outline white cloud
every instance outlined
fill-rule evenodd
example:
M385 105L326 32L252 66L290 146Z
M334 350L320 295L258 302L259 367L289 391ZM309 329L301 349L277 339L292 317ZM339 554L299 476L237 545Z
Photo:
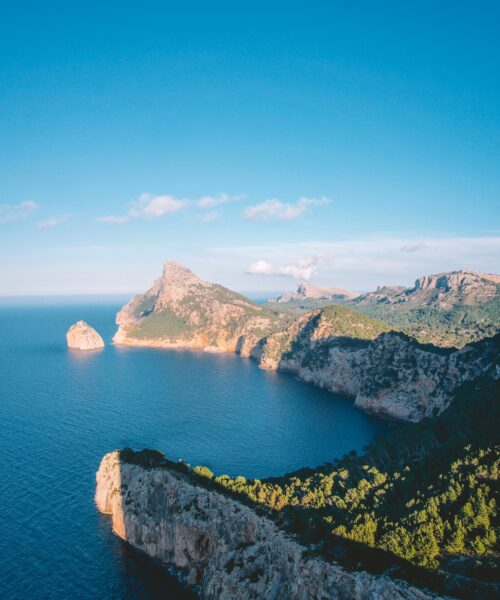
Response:
M38 229L42 229L54 227L66 221L70 218L70 214L64 214L66 215L52 216L38 223L37 226Z
M266 260L259 260L252 263L247 269L247 273L251 274L288 276L297 279L309 280L312 275L316 273L321 265L330 264L333 260L335 256L331 253L325 253L306 257L299 258L296 262L283 265L275 265Z
M208 251L218 257L227 272L233 271L235 281L239 274L240 289L249 289L243 273L266 274L268 277L254 278L253 289L278 290L282 288L283 266L296 265L303 257L321 254L335 254L335 259L328 263L324 263L319 270L310 276L314 282L325 287L337 286L362 292L373 290L379 285L395 284L409 286L421 275L456 270L463 268L490 273L500 273L500 236L467 237L446 235L422 238L384 235L333 241L300 241L262 245L214 247ZM414 251L401 251L403 247L419 249Z
M244 194L235 195L231 195L226 193L222 193L212 196L205 196L196 201L197 206L204 209L206 208L210 208L231 202L240 200L246 197Z
M96 218L99 222L122 223L136 219L144 219L151 220L160 218L179 211L189 202L183 199L178 199L169 195L160 195L156 196L144 193L139 196L136 200L130 203L128 211L122 215L110 215Z
M24 201L16 205L10 204L0 204L0 223L5 223L24 219L30 216L33 212L39 208L39 205L32 201Z
M292 220L297 218L309 211L311 206L325 204L331 201L327 198L315 198L301 197L295 204L282 202L278 199L269 199L259 204L251 206L245 209L244 213L244 217L249 220L259 221L278 220Z

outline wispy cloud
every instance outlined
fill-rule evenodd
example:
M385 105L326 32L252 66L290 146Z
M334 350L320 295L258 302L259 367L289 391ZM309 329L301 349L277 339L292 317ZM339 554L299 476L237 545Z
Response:
M208 251L218 257L228 271L262 274L262 285L279 287L280 275L289 273L293 276L291 265L298 265L303 258L322 254L335 255L334 260L323 264L319 270L310 276L313 281L326 286L336 285L359 291L367 291L383 284L411 285L420 275L456 270L463 268L491 273L500 273L500 236L479 236L473 237L444 235L432 237L407 237L385 235L331 241L299 241L261 245L214 247ZM256 286L261 285L256 276ZM302 276L309 274L302 272Z
M153 195L145 193L140 195L137 199L131 202L126 213L121 215L110 215L99 217L95 220L102 222L114 223L118 224L127 222L131 220L140 219L154 220L179 211L189 202L184 199L179 199L169 195Z
M205 196L201 198L196 201L197 206L204 209L207 208L211 208L222 205L227 203L241 200L247 197L245 194L232 195L225 193L221 193L213 196Z
M24 201L16 205L12 204L0 204L0 223L6 223L24 219L30 216L33 212L40 207L37 203L27 200L29 201Z
M298 279L309 280L318 270L321 265L330 264L334 259L334 254L330 253L324 253L311 256L299 258L296 262L283 265L276 265L266 260L259 260L252 263L247 269L247 273L252 274L286 276Z
M199 220L203 222L211 222L217 220L220 214L216 211L211 211L209 212L198 215L198 220Z
M246 208L244 212L244 217L249 220L259 221L278 220L293 220L303 215L310 210L311 206L326 204L331 201L327 198L314 198L302 197L295 203L287 203L277 199L269 199L261 203Z
M42 229L51 228L59 225L70 219L71 215L65 214L66 215L52 216L37 223L37 229Z

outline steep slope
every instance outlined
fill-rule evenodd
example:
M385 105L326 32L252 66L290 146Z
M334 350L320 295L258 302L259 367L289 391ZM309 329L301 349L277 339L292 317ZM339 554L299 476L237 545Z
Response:
M273 600L295 600L328 598L374 600L430 600L434 595L388 577L344 569L338 564L308 554L307 549L281 530L269 519L217 490L216 486L207 487L187 470L183 472L179 466L164 460L160 453L149 451L135 454L130 451L114 451L103 458L96 477L96 503L99 510L112 516L113 530L117 535L148 555L176 569L186 583L197 587L203 599L232 600L268 599Z
M438 348L429 344L421 344L404 334L391 331L386 324L343 306L332 306L302 315L285 330L269 336L261 344L259 360L262 367L274 370L291 371L304 380L334 392L355 398L355 405L362 409L382 416L413 421L441 413L448 405L453 391L462 383L485 373L494 378L499 378L500 335L457 350Z
M202 280L181 264L167 261L161 276L154 283L153 287L144 294L134 297L117 315L118 330L114 337L114 342L118 344L198 348L206 351L223 352L239 351L248 355L260 339L275 329L284 318L258 305L246 298L219 285L210 283Z

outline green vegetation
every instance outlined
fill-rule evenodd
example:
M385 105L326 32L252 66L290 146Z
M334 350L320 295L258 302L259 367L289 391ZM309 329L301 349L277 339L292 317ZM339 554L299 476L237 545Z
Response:
M153 312L143 319L136 325L131 328L129 335L134 338L141 339L153 339L165 337L173 338L174 337L182 337L189 334L193 331L193 327L184 319L169 309L165 308L157 312Z
M299 535L304 543L313 544L328 556L339 537L390 553L420 566L453 570L454 558L469 557L474 558L473 573L477 578L480 571L487 571L488 561L499 558L497 509L500 468L500 449L498 445L499 409L499 384L482 379L463 387L452 405L439 418L402 426L370 446L361 458L354 451L336 463L313 469L304 469L281 478L254 480L223 475L214 478L197 466L195 472L210 479L221 488L257 504L270 508L281 526Z
M460 347L471 342L495 335L500 329L500 297L497 296L494 300L473 305L459 305L447 310L430 306L410 307L404 303L396 304L357 304L355 309L381 320L423 342L431 342L438 345Z

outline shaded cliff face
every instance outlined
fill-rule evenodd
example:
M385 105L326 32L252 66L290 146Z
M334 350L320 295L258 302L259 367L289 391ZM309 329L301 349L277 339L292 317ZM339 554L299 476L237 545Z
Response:
M439 414L448 406L454 390L462 383L486 373L497 379L500 375L498 359L500 348L500 335L465 347L459 350L443 349L419 343L403 334L388 331L384 324L343 307L335 306L302 316L285 331L270 336L261 349L260 364L265 368L294 372L302 379L331 391L353 397L358 408L382 416L412 421Z
M147 468L122 462L116 450L104 457L96 477L96 503L99 511L111 515L114 532L135 547L152 557L174 567L190 585L196 586L203 598L223 600L254 599L285 600L319 598L374 600L426 600L436 596L401 582L360 572L351 572L338 565L308 555L305 548L284 533L270 520L257 514L250 508L214 490L201 487L188 476L166 468Z
M196 348L217 352L230 352L239 351L248 356L260 339L272 331L283 318L265 309L246 298L219 285L203 281L182 265L169 261L165 265L162 275L145 294L134 297L117 315L118 330L113 341L119 344Z
M77 323L71 326L66 335L68 347L80 350L92 350L104 347L104 343L102 337L98 334L96 330L83 321L78 321Z

